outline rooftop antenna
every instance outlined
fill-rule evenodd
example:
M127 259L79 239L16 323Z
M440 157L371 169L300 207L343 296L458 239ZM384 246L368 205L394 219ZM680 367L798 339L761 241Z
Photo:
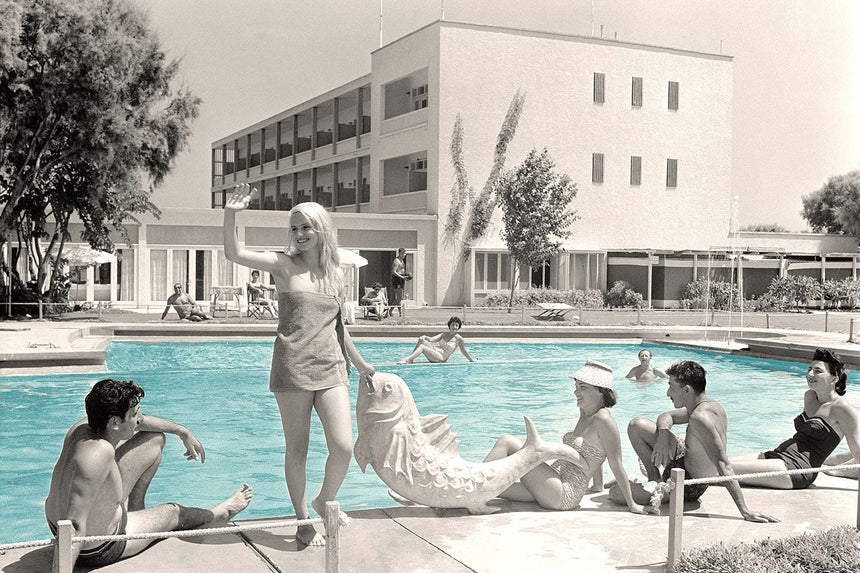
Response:
M445 0L441 0L441 6L440 21L444 21L445 17Z
M379 0L379 47L382 48L383 28L383 0Z
M724 40L720 39L720 54L724 53L723 52L723 41Z
M602 23L600 26L600 36L602 39L603 35L603 27L604 27Z

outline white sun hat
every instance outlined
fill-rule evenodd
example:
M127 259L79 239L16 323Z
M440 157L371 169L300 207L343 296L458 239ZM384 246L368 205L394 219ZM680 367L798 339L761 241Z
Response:
M611 367L606 364L595 361L588 361L583 367L569 377L576 380L596 387L600 387L609 389L613 389L613 371Z

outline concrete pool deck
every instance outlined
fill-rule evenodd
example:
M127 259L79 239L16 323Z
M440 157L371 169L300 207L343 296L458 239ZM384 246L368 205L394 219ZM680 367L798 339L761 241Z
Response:
M586 496L579 511L550 512L529 504L507 503L498 514L471 517L463 510L437 510L421 507L397 507L348 511L353 523L341 531L341 571L407 572L414 571L610 571L657 572L665 570L669 517L638 516L608 502L605 492ZM0 375L105 371L104 352L109 340L205 340L219 337L272 339L275 324L72 324L32 321L25 323L0 322ZM734 543L787 536L857 523L858 481L820 475L814 486L804 491L744 490L749 508L776 516L781 524L756 524L743 521L725 489L712 486L700 502L685 506L683 548L688 549L722 542ZM837 350L849 364L860 365L860 348L843 334L805 331L745 330L733 349L723 343L727 330L690 327L528 327L474 326L463 329L468 341L528 339L541 341L596 342L620 341L680 344L741 354L808 360L814 348L823 346ZM324 550L298 548L291 528L162 542L135 558L98 570L119 573L147 571L195 572L324 571ZM0 573L17 573L50 570L51 548L13 550L0 555ZM433 326L351 326L353 337L380 340L412 340Z
M579 510L564 512L545 511L532 504L506 502L499 513L473 517L464 510L438 510L422 507L396 507L347 512L352 522L340 531L340 563L342 572L400 573L405 572L524 572L615 571L655 573L665 571L668 533L668 516L634 515L608 502L605 492L586 496ZM699 502L686 504L683 522L683 549L791 536L841 525L856 525L858 481L821 475L811 488L799 491L743 489L749 507L781 519L779 524L758 524L743 521L725 488L711 487ZM100 569L106 573L169 572L221 572L324 571L324 549L298 548L291 528L193 538L164 540L134 558ZM0 572L19 573L50 570L51 548L13 550L0 555ZM265 520L235 521L237 525Z

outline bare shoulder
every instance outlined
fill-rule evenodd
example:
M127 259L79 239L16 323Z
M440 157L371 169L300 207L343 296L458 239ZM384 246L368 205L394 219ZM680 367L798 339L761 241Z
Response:
M696 424L711 425L719 421L725 421L726 415L724 408L717 401L709 400L700 404L693 412L690 416L690 425Z
M831 411L837 414L840 420L852 421L856 424L858 420L858 413L854 406L843 397L839 397L833 404Z
M80 439L70 445L71 449L71 458L74 464L86 474L93 473L97 473L102 469L107 467L115 462L115 450L106 440L86 439Z
M603 408L594 415L594 424L596 424L598 430L608 430L617 429L617 424L608 409Z

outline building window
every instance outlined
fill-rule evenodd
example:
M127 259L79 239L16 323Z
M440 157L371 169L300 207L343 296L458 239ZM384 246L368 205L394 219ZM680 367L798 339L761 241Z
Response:
M605 103L605 74L594 72L594 78L593 99L594 103Z
M631 102L633 107L641 107L643 99L643 79L640 77L632 77L632 100Z
M677 159L673 159L669 158L667 161L667 165L666 184L667 188L677 188Z
M679 110L679 82L668 81L668 110Z
M426 108L428 105L428 85L426 84L411 89L412 111Z
M532 288L551 288L551 283L550 279L551 273L551 265L550 260L545 260L542 264L530 267L531 285Z
M604 179L604 154L600 153L593 153L592 158L592 183L603 183Z
M630 171L630 185L637 186L641 185L641 170L642 160L641 156L631 156Z
M511 273L512 269L510 255L506 253L485 253L477 252L475 258L475 273L474 290L479 291L495 290L498 289L506 290L510 289Z

